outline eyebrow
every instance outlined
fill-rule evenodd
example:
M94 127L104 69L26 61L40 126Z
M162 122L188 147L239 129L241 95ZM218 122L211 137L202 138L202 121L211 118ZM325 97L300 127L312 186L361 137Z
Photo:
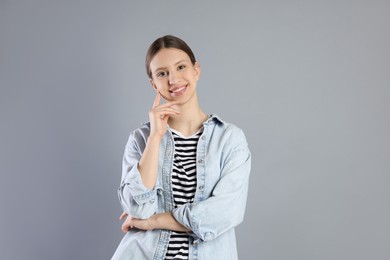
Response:
M174 65L178 65L180 63L185 62L189 62L187 60L183 59L179 61L174 64ZM160 67L156 69L155 68L154 73L155 73L160 70L166 69L166 67Z

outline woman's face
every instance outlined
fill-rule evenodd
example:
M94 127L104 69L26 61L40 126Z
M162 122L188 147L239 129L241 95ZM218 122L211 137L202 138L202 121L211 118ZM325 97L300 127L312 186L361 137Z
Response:
M198 64L193 65L188 55L182 50L171 48L164 48L157 53L151 61L150 66L152 77L150 81L153 86L161 95L166 101L182 101L181 104L184 104L192 98L196 92L196 84L200 75L200 68Z

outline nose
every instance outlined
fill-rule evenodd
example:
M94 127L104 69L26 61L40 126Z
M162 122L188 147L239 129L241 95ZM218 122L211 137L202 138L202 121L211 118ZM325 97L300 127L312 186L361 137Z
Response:
M178 72L174 71L170 71L172 72L169 72L169 78L168 78L170 86L171 85L173 85L179 82L179 77Z

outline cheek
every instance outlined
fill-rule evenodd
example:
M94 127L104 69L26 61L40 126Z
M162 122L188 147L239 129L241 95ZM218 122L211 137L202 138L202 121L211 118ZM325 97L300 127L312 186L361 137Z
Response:
M157 92L158 91L162 99L163 99L168 102L173 100L172 99L170 96L168 91L160 90L158 88Z
M190 75L191 77L192 78L196 81L198 81L199 77L199 74L195 72Z
M157 90L164 99L167 100L167 97L169 97L169 91L163 84L159 83L160 84L155 84L155 86Z
M158 86L157 84L157 90L161 92L166 92L166 90L164 89L166 89L163 85L159 84Z
M162 82L158 82L156 83L155 81L154 88L155 88L160 91L163 91L164 88L164 84Z

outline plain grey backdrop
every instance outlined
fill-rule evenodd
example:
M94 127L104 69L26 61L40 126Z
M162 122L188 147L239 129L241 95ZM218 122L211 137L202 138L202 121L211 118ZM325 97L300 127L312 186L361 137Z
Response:
M193 49L202 68L202 74L198 86L201 104L206 112L218 114L227 121L235 123L245 131L253 156L253 164L245 222L236 229L240 259L279 260L390 260L390 50L390 1L101 1L0 0L0 219L0 259L66 260L73 259L110 259L122 237L119 218L121 210L116 193L120 180L122 154L130 131L149 119L147 113L155 96L144 71L144 56L147 48L154 39L165 34L173 34L183 38Z

